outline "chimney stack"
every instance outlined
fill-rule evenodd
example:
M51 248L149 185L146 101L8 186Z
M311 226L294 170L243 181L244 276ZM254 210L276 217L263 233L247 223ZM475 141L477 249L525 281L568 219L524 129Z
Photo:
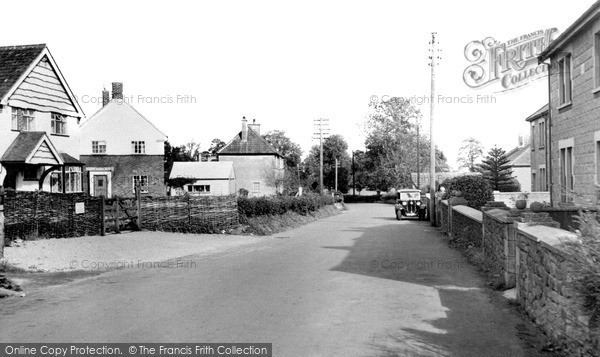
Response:
M123 99L123 83L121 82L113 82L112 85L112 99Z
M110 92L105 89L103 89L102 94L102 105L103 107L107 105L109 103L110 99Z
M247 142L248 134L248 127L246 117L245 119L245 115L242 120L242 136L241 141L243 142Z
M253 130L256 134L260 135L260 124L257 124L255 119L254 118L252 124L248 124L248 127Z

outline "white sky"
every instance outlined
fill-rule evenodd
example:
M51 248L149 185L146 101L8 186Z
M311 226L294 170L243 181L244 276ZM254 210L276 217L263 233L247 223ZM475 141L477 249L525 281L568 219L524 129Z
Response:
M501 42L541 29L556 27L562 32L592 4L593 0L573 0L557 7L548 1L507 0L490 2L474 1L300 1L294 2L272 1L102 1L90 6L88 2L11 1L3 4L0 25L0 45L46 43L89 118L101 105L90 101L90 97L100 97L103 87L110 89L112 81L123 81L125 96L133 96L132 105L165 132L173 144L183 144L193 139L206 149L215 136L228 142L240 129L242 116L257 120L263 133L269 130L283 130L307 152L312 144L313 118L330 118L331 132L343 135L352 149L365 149L359 125L368 113L370 96L428 96L430 85L427 61L430 32L436 31L442 52L437 75L437 93L445 96L460 97L490 94L498 88L472 90L462 80L463 71L469 64L463 54L466 43L490 36ZM518 134L529 132L524 118L547 102L547 81L543 79L520 90L495 95L496 104L440 104L436 107L434 139L454 167L461 140L470 136L480 139L487 149L496 144L508 150L517 145ZM146 103L137 96L171 98L173 103ZM428 131L429 105L424 103L422 124ZM196 103L176 103L178 96L195 96Z

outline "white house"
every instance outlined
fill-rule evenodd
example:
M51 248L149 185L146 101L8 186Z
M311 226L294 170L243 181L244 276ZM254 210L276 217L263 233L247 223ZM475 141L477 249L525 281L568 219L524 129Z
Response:
M215 196L236 194L236 183L233 162L226 162L210 161L208 162L174 162L169 178L172 179L186 179L187 182L180 188L171 187L171 196L181 195L185 192L192 195L210 195Z
M57 192L82 192L82 164L78 159L78 124L84 114L46 45L32 45L0 47L0 185L17 190L31 191L38 190Z
M164 143L167 139L166 135L127 102L123 97L123 84L115 81L112 85L112 100L107 90L103 91L103 106L93 115L80 125L80 159L85 165L85 186L91 195L110 197L114 195L123 196L133 196L136 183L140 183L144 194L159 196L166 196L166 187L164 181Z

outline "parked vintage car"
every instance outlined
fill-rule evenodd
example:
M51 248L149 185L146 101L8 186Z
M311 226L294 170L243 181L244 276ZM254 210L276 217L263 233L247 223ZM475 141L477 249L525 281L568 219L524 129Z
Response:
M402 189L397 192L396 198L395 211L397 220L401 220L404 218L417 218L420 220L424 220L428 218L428 199L425 195L421 195L421 191L417 189Z

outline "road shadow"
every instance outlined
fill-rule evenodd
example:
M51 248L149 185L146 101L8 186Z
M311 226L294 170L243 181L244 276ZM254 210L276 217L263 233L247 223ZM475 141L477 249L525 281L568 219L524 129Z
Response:
M448 247L447 239L425 222L402 221L392 224L352 229L347 231L361 231L361 235L354 239L352 246L324 246L325 249L344 250L348 252L343 261L331 270L398 282L398 289L405 289L408 283L432 288L438 293L440 306L436 306L436 310L445 311L446 317L423 321L429 325L426 329L408 328L388 332L388 339L397 343L370 346L381 356L518 356L557 356L549 352L542 352L539 344L518 337L524 325L531 336L539 336L539 332L506 300L492 298L491 294L498 294L486 287L482 276L460 253Z

